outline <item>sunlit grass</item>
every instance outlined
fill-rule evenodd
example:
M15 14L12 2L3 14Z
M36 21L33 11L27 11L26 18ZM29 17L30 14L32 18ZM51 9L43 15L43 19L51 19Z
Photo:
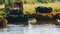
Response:
M53 12L52 10L53 14L56 10L57 13L60 13L60 2L57 2L53 3L41 3L29 4L23 4L24 8L24 12L22 13L27 14L31 14L36 13L35 9L37 6L41 6L52 7L53 8ZM0 8L5 8L5 6L4 5L0 5ZM0 10L0 12L1 12L1 11Z
M60 2L57 2L53 3L49 3L45 4L47 3L42 3L30 4L24 4L24 14L29 14L36 13L35 9L37 6L41 6L52 7L53 8L53 12L52 10L53 14L56 10L57 13L60 13Z

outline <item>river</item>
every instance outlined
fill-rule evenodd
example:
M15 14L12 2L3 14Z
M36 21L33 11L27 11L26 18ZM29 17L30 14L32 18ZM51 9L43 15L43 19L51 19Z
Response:
M4 29L0 28L0 34L60 34L60 25L50 24L43 24L37 25L39 24L33 25L29 24L27 25L15 24L7 24L7 28L2 28Z

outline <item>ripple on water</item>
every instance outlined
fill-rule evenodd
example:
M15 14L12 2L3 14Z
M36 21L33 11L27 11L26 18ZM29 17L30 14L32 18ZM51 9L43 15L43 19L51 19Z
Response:
M56 28L59 26L53 25L47 25L49 24L43 25L28 25L30 26L26 25L28 26L20 25L9 24L7 27L8 28L2 29L0 29L0 34L60 34L60 28Z

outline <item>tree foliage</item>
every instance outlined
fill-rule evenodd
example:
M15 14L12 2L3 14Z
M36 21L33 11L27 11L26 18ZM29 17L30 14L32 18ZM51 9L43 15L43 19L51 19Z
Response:
M6 0L0 0L0 4L3 4L5 1Z

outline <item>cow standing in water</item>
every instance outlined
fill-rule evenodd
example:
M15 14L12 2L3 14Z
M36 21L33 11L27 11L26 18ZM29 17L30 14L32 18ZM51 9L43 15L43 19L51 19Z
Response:
M57 22L56 23L53 21L56 21L58 17L57 13L54 12L56 11L52 12L54 10L52 9L54 8L50 7L38 6L36 9L35 7L36 11L36 15L37 13L36 17L37 21L41 21L41 20L44 21L52 21L52 23L56 24ZM39 23L40 23L41 22L39 22Z
M6 16L5 18L7 19L9 23L14 22L12 23L18 22L22 23L22 22L26 22L27 24L28 18L24 13L23 15L23 2L20 0L15 0L17 1L7 3L5 6L5 10ZM23 23L23 24L24 24L25 23Z

